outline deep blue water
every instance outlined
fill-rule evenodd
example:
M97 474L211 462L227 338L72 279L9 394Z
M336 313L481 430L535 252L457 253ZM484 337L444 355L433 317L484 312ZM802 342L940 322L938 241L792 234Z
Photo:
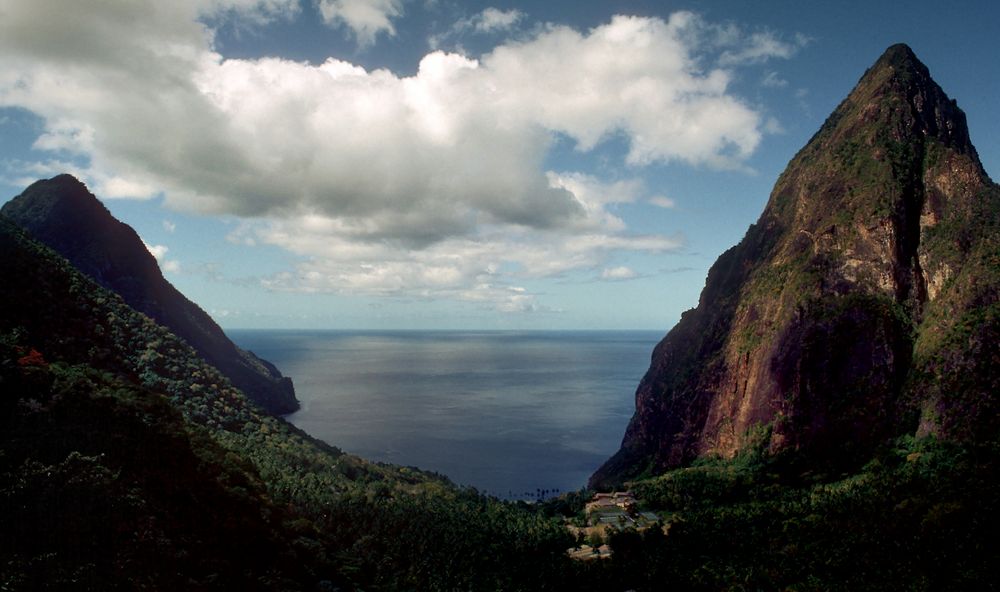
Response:
M303 408L286 419L317 438L367 459L414 466L443 473L455 482L503 497L533 497L538 489L568 491L584 486L589 475L617 449L634 408L634 390L647 367L653 347L663 334L656 332L387 332L230 330L229 335L239 345L268 360L293 379Z

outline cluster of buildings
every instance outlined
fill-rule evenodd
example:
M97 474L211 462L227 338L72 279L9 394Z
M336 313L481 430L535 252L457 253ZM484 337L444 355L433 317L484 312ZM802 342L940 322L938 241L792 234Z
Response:
M629 526L639 528L643 528L658 521L657 514L650 512L639 512L635 497L630 491L625 492L597 493L592 500L585 506L585 512L595 526L599 525L603 526L608 525L624 527Z
M627 492L599 493L595 494L593 499L585 505L585 511L588 515L594 512L611 511L618 509L628 511L635 508L636 502L634 496L631 492Z
M659 517L653 512L640 512L634 494L628 491L608 493L597 493L584 507L587 520L586 526L567 526L574 535L586 537L594 546L584 544L567 551L569 557L580 560L586 560L607 558L611 556L611 551L607 544L601 544L610 528L633 528L642 530L659 523ZM590 538L595 536L596 540Z

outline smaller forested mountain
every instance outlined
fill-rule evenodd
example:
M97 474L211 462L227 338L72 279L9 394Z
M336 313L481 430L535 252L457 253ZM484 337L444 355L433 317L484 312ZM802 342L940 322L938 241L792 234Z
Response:
M571 541L559 524L531 511L454 488L446 479L411 468L369 463L312 439L284 421L264 413L184 341L78 271L71 264L0 215L0 588L7 590L72 589L232 590L419 589L423 590L556 589L570 563L562 554Z
M163 325L196 349L202 357L217 368L253 401L269 412L277 414L290 413L298 408L291 379L285 377L271 364L236 346L208 314L174 288L163 276L157 263L134 230L116 219L82 183L71 175L63 174L51 179L38 181L5 205L0 212L67 259L78 269L104 287L120 295L128 305Z

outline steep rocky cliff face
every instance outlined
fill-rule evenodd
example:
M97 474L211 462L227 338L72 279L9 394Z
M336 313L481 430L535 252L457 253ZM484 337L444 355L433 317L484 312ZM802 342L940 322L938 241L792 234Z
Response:
M155 260L132 228L115 219L83 183L68 174L36 182L4 206L0 212L71 262L78 269L104 287L117 293L133 308L145 314L187 341L206 360L224 374L253 401L269 412L279 414L290 413L298 408L291 379L284 377L272 364L234 345L209 315L179 292L163 277Z
M988 178L971 143L964 114L940 88L908 47L896 44L885 52L778 179L764 212L739 244L723 254L711 268L697 307L687 312L653 352L651 367L637 389L635 411L619 451L592 476L591 486L606 486L642 474L655 473L709 454L730 457L748 446L766 446L771 452L792 451L817 458L863 455L888 438L904 433L933 434L948 438L996 438L998 431L1000 356L996 347L1000 326L1000 188Z

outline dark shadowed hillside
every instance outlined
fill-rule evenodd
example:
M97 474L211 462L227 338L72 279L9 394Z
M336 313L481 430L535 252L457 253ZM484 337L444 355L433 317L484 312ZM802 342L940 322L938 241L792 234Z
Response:
M128 304L168 328L195 348L208 362L216 367L253 401L269 412L279 414L290 413L298 408L291 380L283 376L274 366L233 344L209 315L179 292L164 278L156 262L133 229L117 220L80 181L69 175L62 175L36 182L4 206L0 212L65 257L78 269L103 286L121 295Z

